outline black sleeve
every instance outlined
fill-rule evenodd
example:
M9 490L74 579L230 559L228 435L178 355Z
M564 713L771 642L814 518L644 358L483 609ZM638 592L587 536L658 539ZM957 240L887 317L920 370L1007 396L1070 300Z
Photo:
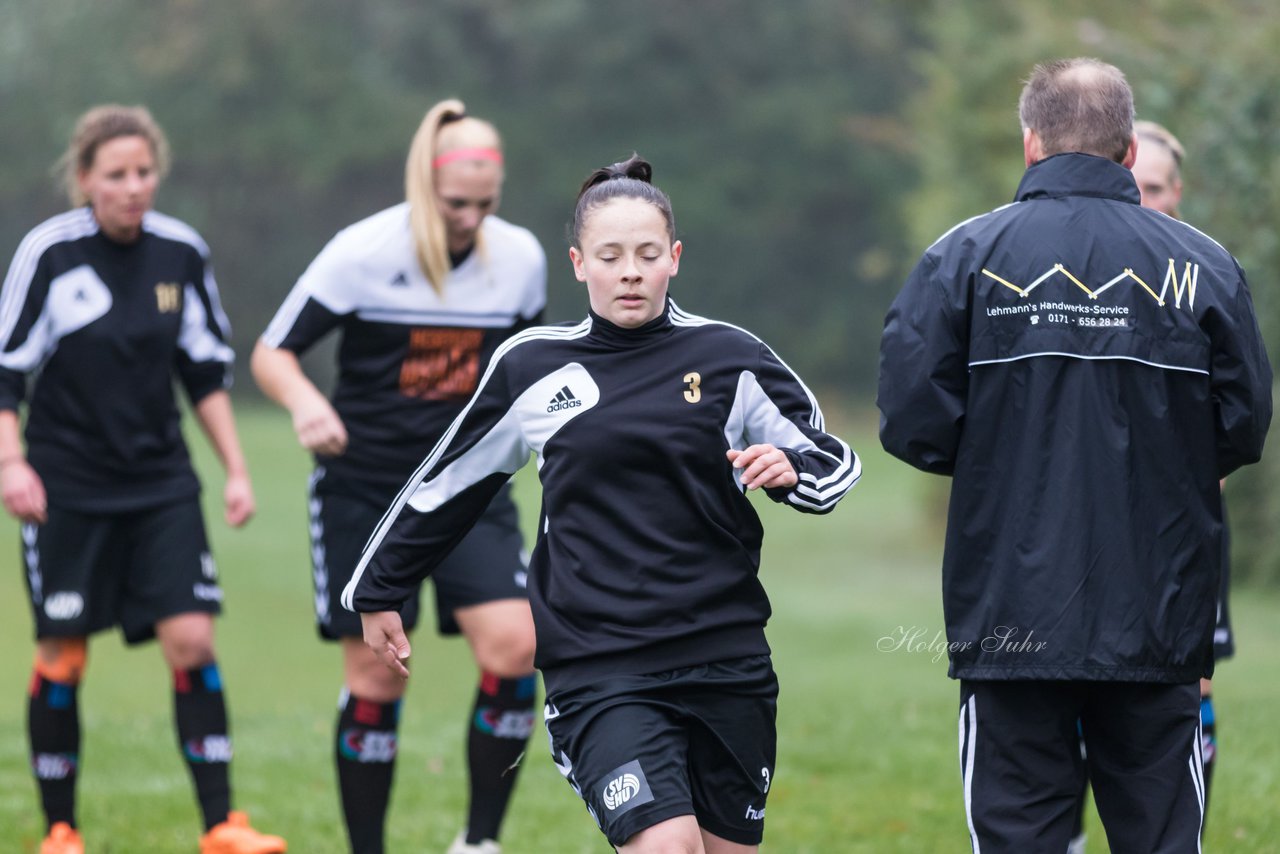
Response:
M1240 466L1259 461L1272 414L1272 373L1244 275L1237 265L1240 281L1233 304L1220 311L1212 310L1203 318L1212 346L1210 381L1214 404L1219 477L1225 477Z
M946 475L953 474L965 412L969 378L965 330L936 277L936 262L927 254L914 269L887 315L881 344L877 404L881 412L880 439L887 452L924 471Z

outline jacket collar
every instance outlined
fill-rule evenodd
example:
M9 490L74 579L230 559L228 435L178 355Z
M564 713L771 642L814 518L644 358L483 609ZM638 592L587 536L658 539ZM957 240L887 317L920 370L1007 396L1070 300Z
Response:
M589 315L592 325L590 337L615 348L626 349L643 346L667 336L675 329L671 317L672 303L668 297L662 313L639 327L629 328L619 327L589 309Z
M1140 205L1140 193L1130 170L1122 165L1108 159L1083 153L1061 153L1037 162L1026 170L1017 190L1015 201L1073 196L1098 197Z

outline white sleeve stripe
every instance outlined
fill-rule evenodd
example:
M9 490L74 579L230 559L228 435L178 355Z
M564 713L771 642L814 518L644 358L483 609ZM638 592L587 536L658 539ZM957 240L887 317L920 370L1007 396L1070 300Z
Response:
M856 456L848 446L836 437L831 437L841 442L842 454L838 456L830 451L814 444L811 448L812 452L827 456L836 465L841 468L848 467L851 461L851 457L856 459ZM809 483L815 486L820 486L838 475L834 474L820 478L813 474L805 472L799 474L800 480L805 483Z
M49 248L59 243L77 240L95 233L100 229L91 212L86 206L58 215L43 223L27 235L19 246L4 282L0 306L0 346L6 346L24 307L33 277L40 259Z
M824 490L820 491L809 489L802 486L797 486L791 497L804 496L828 504L833 504L859 480L861 475L861 463L855 456L854 465L846 471L843 479L839 482Z
M795 506L804 507L819 511L825 511L830 509L835 506L843 495L857 483L861 476L852 479L850 482L839 494L821 502L814 502L806 500L797 493L794 492L786 496L787 502Z
M298 318L310 299L314 296L308 287L295 287L289 293L261 336L262 341L270 347L277 348L292 330Z
M835 467L831 472L819 478L811 473L797 472L798 482L794 492L822 501L832 496L837 498L849 489L860 473L860 461L845 442L837 437L823 433L839 445L840 455L820 447L793 422L784 416L778 406L759 384L753 372L743 371L739 378L737 395L731 411L733 420L730 426L733 430L741 429L743 440L752 443L766 441L780 447L786 447L801 453L820 454L830 459Z
M58 339L51 334L47 304L28 332L22 345L10 351L0 352L0 367L19 373L28 373L35 370L40 364L51 356L56 349Z
M820 494L802 488L798 488L788 495L788 501L796 505L824 508L829 508L835 505L845 493L859 481L862 473L860 460L855 456L853 466L845 473L845 477L836 485Z
M838 457L816 446L812 447L814 451L830 457L837 462L836 470L823 478L818 478L807 471L799 472L800 483L796 484L796 488L815 497L821 497L838 488L838 483L832 488L832 481L844 480L846 473L851 470L860 473L863 465L856 454L844 441L840 440L841 447L844 448L844 457Z
M229 365L234 362L234 352L225 341L209 329L207 312L203 303L194 291L194 286L188 285L187 289L181 329L178 344L193 362L200 363L218 362Z
M213 310L214 318L225 340L231 338L231 327L229 319L222 307L216 282L213 276L212 269L206 260L204 275L204 284L206 293Z

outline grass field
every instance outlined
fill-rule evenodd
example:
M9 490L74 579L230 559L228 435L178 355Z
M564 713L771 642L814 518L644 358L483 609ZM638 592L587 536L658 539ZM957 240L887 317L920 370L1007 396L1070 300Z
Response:
M782 852L908 852L915 854L969 851L955 748L957 687L933 652L879 651L876 641L915 628L927 639L942 629L939 587L940 485L881 454L873 415L843 420L842 431L864 458L864 479L830 517L805 516L762 502L767 533L763 575L776 609L769 633L781 682L779 760L768 809L767 850ZM208 487L210 529L228 601L219 625L220 660L230 706L236 754L233 770L236 802L262 829L287 836L291 852L343 852L344 846L330 756L340 672L337 650L317 641L313 630L304 495L309 462L296 445L283 412L242 411L240 423L258 494L259 516L242 532L227 529L216 506L222 481L199 440L193 440ZM154 645L126 650L115 635L101 635L92 646L88 678L80 696L84 731L79 818L90 853L193 852L199 828L194 801L170 722L170 681ZM1216 681L1221 750L1205 849L1255 853L1280 850L1280 730L1274 718L1280 699L1280 595L1238 589L1232 602L1240 649ZM421 631L415 643L415 670L405 707L397 783L389 821L390 852L442 852L463 819L463 730L475 679L464 645ZM16 523L0 524L0 553L9 556L0 579L0 806L0 852L35 852L43 827L26 761L25 693L30 671L30 617L18 559ZM609 851L581 803L551 765L541 727L534 734L503 839L509 854ZM524 476L519 486L527 523L536 511L536 483ZM1107 851L1095 817L1090 852Z

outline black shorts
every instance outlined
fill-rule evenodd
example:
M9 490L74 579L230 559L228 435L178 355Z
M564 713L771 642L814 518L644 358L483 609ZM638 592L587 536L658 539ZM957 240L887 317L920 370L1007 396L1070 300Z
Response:
M516 508L510 497L510 486L504 486L476 525L433 572L438 631L448 636L460 632L454 616L455 609L511 598L527 599L527 569ZM391 503L392 495L384 503L367 496L325 489L323 469L318 469L310 483L310 526L315 610L318 632L327 640L364 636L359 614L344 609L340 600L343 589L351 579L367 541ZM419 594L408 598L400 612L406 632L417 626L420 611Z
M619 675L548 696L544 716L553 759L614 847L621 845L637 832L677 816L694 815L700 826L715 835L742 845L758 845L762 838L766 801L775 768L777 680L767 654L647 675Z
M1113 851L1198 852L1204 800L1198 683L1174 684L1118 682L988 681L961 681L959 744L964 799L973 849L988 854L1003 852L1064 852L1072 835L1087 762L1096 807Z
M84 637L119 624L128 643L135 644L154 638L156 622L178 614L194 612L220 613L223 593L219 585L216 566L209 551L199 500L195 498L144 510L115 514L90 514L49 505L47 523L22 525L22 550L37 639L49 637Z

